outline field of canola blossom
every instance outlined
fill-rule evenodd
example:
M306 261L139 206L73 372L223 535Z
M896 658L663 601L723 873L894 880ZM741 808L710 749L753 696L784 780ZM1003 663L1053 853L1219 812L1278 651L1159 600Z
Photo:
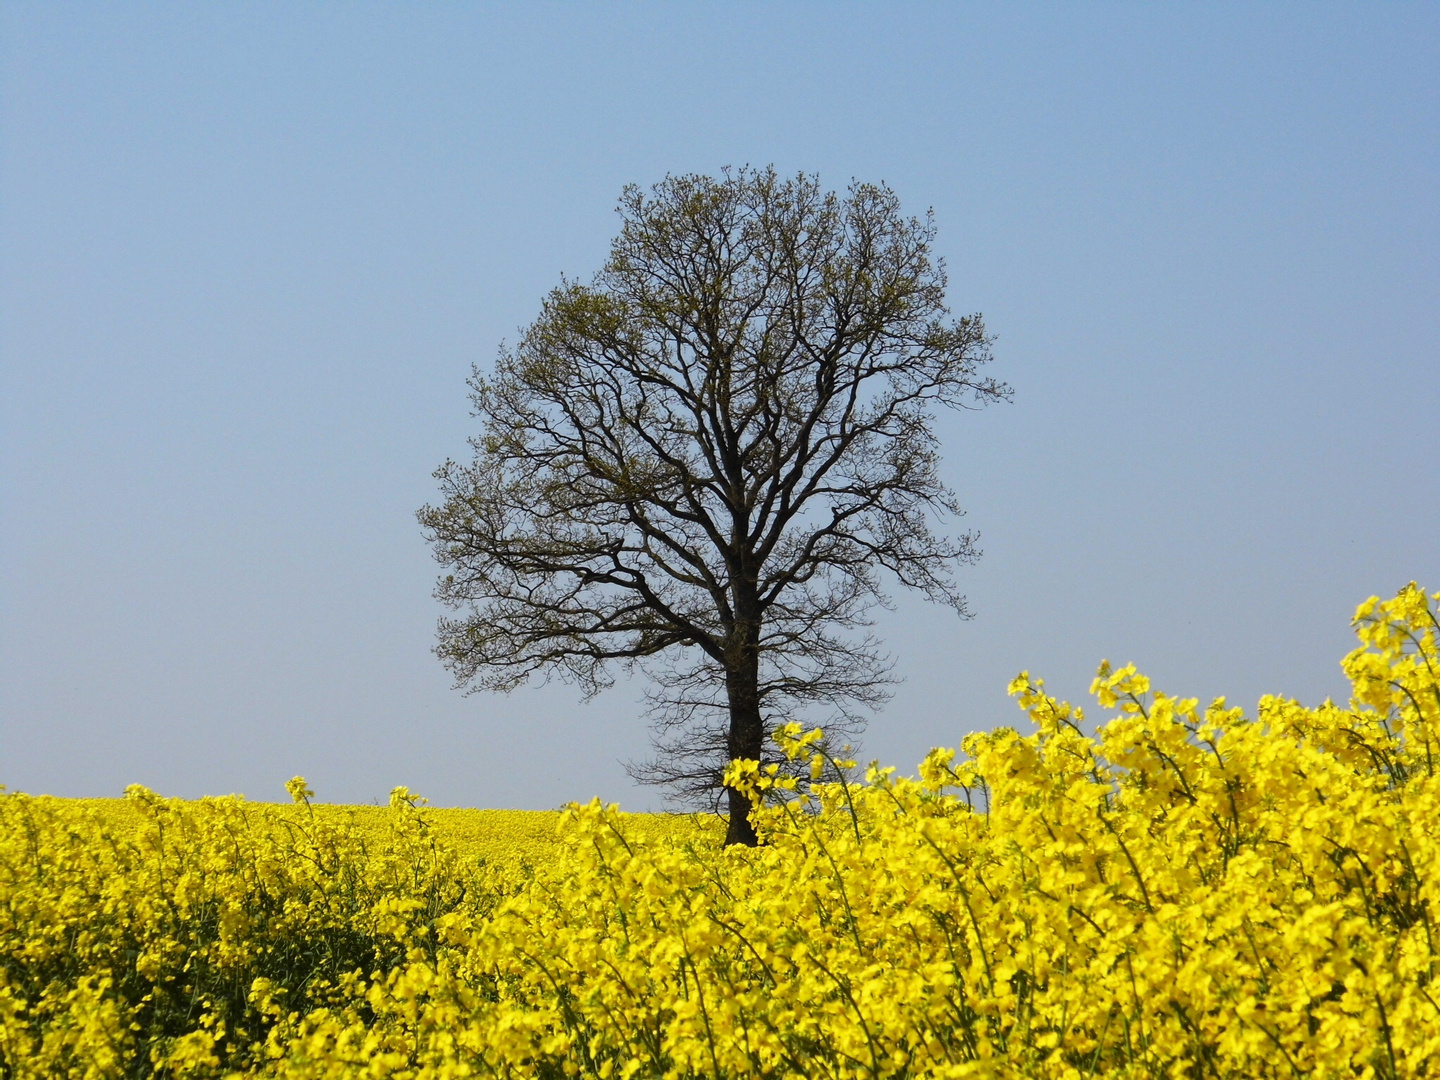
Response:
M114 803L0 795L0 1074L9 1077L745 1077L1419 1077L1440 1075L1440 896L1440 657L1435 596L1411 585L1392 600L1366 602L1354 620L1361 646L1343 661L1355 691L1349 706L1262 699L1256 715L1156 693L1134 669L1102 667L1092 689L1109 716L1096 726L1023 673L1010 688L1029 715L1029 733L1001 730L967 737L960 753L933 751L912 780L873 766L862 779L818 784L802 797L750 764L730 774L763 800L761 849L722 851L714 819L623 814L595 803L555 815L435 810L398 788L388 809L320 807L298 777L289 808L222 798L183 803L135 787ZM776 736L796 758L812 757L813 736L791 725Z

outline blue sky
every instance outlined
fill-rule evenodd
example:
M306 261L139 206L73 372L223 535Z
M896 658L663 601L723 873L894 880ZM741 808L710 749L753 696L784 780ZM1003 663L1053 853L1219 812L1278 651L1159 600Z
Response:
M441 804L543 808L596 794L634 808L660 806L657 793L634 788L618 763L647 751L633 684L584 705L562 684L497 696L459 694L433 655L435 567L412 515L436 494L430 472L473 431L463 379L529 320L562 274L586 278L603 260L623 185L746 162L890 184L910 211L935 210L956 313L982 312L996 337L996 373L1016 387L1014 404L941 421L947 473L987 554L963 579L977 617L968 623L905 596L877 623L906 681L866 735L865 754L908 768L930 747L1019 717L1003 686L1022 667L1079 700L1099 659L1137 662L1163 690L1247 704L1268 691L1312 701L1346 692L1338 667L1355 604L1414 579L1440 590L1440 5L372 5L0 5L0 784L67 795L116 795L131 781L183 796L236 791L271 800L300 772L326 801L372 801L402 782Z

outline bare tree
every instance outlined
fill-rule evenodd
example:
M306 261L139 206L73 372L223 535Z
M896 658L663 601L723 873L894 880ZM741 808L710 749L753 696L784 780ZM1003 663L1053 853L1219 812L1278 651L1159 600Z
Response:
M815 177L778 178L773 169L669 177L648 192L631 186L620 199L621 228L605 265L588 286L564 279L514 349L503 349L493 375L471 377L475 414L482 423L470 464L446 463L436 473L445 500L418 513L439 561L449 568L436 594L460 616L441 620L437 652L467 688L510 690L537 672L559 672L591 695L611 683L613 661L653 677L660 757L646 773L689 794L717 789L728 760L766 758L767 721L818 702L848 719L886 697L888 661L864 628L886 575L967 616L952 570L978 557L974 533L948 537L931 528L937 515L962 513L939 474L932 406L975 408L1010 396L1007 385L979 373L992 356L981 319L948 319L944 262L930 256L934 222L905 216L887 186L854 183L843 196L825 192ZM747 799L728 789L728 843L755 843Z

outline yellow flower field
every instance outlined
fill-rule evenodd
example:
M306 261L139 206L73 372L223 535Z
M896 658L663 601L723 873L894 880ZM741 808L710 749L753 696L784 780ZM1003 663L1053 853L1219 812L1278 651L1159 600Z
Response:
M1010 687L1029 716L1027 728L970 735L958 752L933 751L912 780L879 768L802 791L747 762L730 773L761 800L762 848L722 850L715 819L621 813L596 803L554 815L432 809L398 788L388 809L319 806L298 777L288 807L224 798L183 803L134 787L122 801L0 797L0 1076L628 1077L1419 1077L1440 1075L1440 896L1440 599L1412 585L1390 601L1368 600L1355 617L1360 646L1344 662L1355 691L1349 706L1262 699L1255 714L1155 693L1134 669L1102 667L1093 689L1104 715L1097 725L1023 673ZM838 774L814 753L814 736L790 725L776 738L819 777Z

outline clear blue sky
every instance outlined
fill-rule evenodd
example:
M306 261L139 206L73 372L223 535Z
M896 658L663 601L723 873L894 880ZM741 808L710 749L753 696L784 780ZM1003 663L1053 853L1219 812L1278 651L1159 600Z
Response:
M946 468L987 554L963 577L977 618L967 623L908 598L878 623L907 682L867 735L865 753L905 767L970 730L1020 720L1003 687L1023 667L1078 700L1100 658L1136 662L1165 690L1252 704L1265 691L1316 701L1346 691L1338 668L1356 603L1415 578L1440 590L1440 5L848 5L46 4L0 6L0 783L31 792L112 796L134 781L181 796L237 791L270 800L299 772L329 801L371 801L401 782L443 804L541 808L597 794L635 808L660 805L617 764L647 750L632 685L583 706L566 686L464 697L432 655L435 570L412 514L436 493L430 474L472 431L463 379L529 320L562 273L586 278L604 258L622 185L745 162L889 183L912 211L935 209L956 312L984 312L1015 404L943 421Z

